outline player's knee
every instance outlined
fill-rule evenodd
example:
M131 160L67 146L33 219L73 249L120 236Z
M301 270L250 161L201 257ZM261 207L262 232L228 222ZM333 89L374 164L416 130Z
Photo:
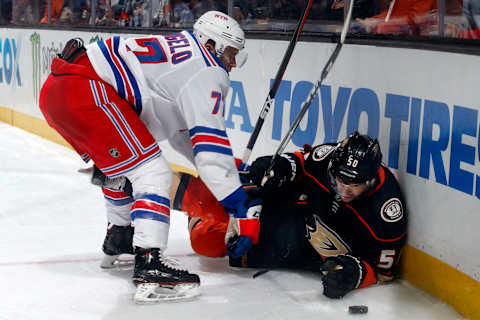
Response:
M197 254L209 257L224 257L226 254L225 236L227 225L223 222L203 221L201 218L195 217L190 219L189 223L190 239L192 248Z
M163 156L152 159L126 174L132 185L134 196L138 194L159 194L166 197L169 195L170 187L172 179L172 170Z

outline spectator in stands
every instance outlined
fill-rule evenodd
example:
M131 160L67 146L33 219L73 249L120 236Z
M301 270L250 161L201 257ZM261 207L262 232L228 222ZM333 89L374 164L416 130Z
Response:
M234 14L238 17L243 19L242 22L249 24L254 24L256 25L255 29L263 29L267 30L270 27L268 23L272 15L272 8L271 1L267 0L248 0L244 1L238 0L234 2Z
M322 19L329 20L342 21L344 20L345 6L345 0L329 0L320 3L320 6L324 6L323 9ZM363 18L370 17L375 14L375 3L378 1L372 0L354 0L354 7L352 13L352 19L359 18Z
M154 15L153 16L153 20L152 22L153 26L157 26L160 27L164 26L169 27L170 25L171 18L172 12L172 7L170 1L171 0L156 0L158 1L154 4L153 11Z
M88 5L86 0L66 0L59 16L56 22L60 24L75 24L79 23L82 17L83 8L86 8Z
M234 10L237 11L236 15L237 15L241 18L243 18L245 23L249 23L253 16L253 10L256 6L256 1L254 0L235 0L234 3L234 8L238 8Z
M51 9L50 13L51 23L55 23L57 19L60 15L64 6L64 0L50 0L51 1ZM43 18L41 19L40 23L49 23L48 18L49 13L48 10L49 6L48 5L48 0L45 0L45 6Z
M130 18L129 22L129 26L134 27L139 27L146 26L146 21L144 21L144 16L143 18L144 10L147 5L147 1L145 0L126 0L125 4L126 8L125 10L126 14L128 14Z
M233 9L233 18L238 22L241 24L247 23L246 22L246 18L243 14L241 10L238 6L234 6Z
M203 14L208 11L219 11L214 0L191 0L189 6L195 18L196 19L200 17Z
M13 0L12 5L12 23L17 24L33 24L38 23L39 19L39 5L38 1L28 0Z
M1 1L0 2L0 24L7 24L11 21L12 7L12 0L3 0Z
M420 35L421 31L422 25L433 21L432 17L437 7L437 0L395 0L395 1L389 16L389 7L379 14L370 18L364 19L357 19L355 24L352 27L352 31L357 32L377 33L386 34L403 34Z
M476 0L463 0L462 17L462 21L460 25L454 24L448 24L446 30L446 36L467 39L480 39L480 2Z
M96 25L103 26L118 26L120 25L120 21L116 20L114 14L113 10L109 7L107 7L106 9L105 7L105 12L103 16L103 17L98 20L97 19Z
M89 3L92 1L90 0L68 0L65 2L64 11L66 6L67 7L71 10L72 14L71 23L75 24L82 23L88 23L88 18L89 20L90 15L89 11L91 11Z
M174 17L175 27L191 27L193 24L194 20L194 16L192 12L189 7L184 0L174 0L174 4L173 11Z

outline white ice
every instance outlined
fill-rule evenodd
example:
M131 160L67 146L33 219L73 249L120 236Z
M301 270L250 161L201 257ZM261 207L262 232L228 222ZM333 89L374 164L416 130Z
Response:
M461 319L460 315L450 307L403 281L398 281L392 284L357 290L341 300L331 300L323 296L320 279L311 274L289 271L271 271L255 279L251 278L255 270L237 271L229 269L227 260L202 258L194 254L189 244L186 217L182 212L172 212L168 254L177 258L192 271L200 274L202 295L195 301L142 306L135 305L132 300L134 287L130 279L132 271L104 271L98 267L102 257L101 246L105 233L106 221L102 194L97 187L90 185L88 176L78 173L78 169L87 167L73 151L6 124L0 123L0 244L0 320L47 319L51 320L60 319L84 320L95 319L115 320L130 319L317 319ZM349 305L367 305L370 311L365 315L350 315L347 311Z

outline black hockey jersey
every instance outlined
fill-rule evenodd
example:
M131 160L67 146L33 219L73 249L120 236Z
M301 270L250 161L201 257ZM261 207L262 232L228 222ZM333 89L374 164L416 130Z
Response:
M335 145L325 144L314 147L310 152L288 154L296 162L295 179L272 192L264 193L263 198L263 207L260 219L261 224L259 242L241 259L230 259L230 265L237 267L296 268L316 270L324 258L344 254L350 254L362 260L373 272L364 283L366 285L380 281L390 280L406 240L407 217L405 203L398 182L389 169L381 164L378 172L375 184L365 193L348 203L343 202L333 189L328 173L328 167Z
M334 146L327 144L317 146L307 153L295 153L298 163L304 170L298 170L295 182L303 194L306 228L306 237L317 253L324 258L341 254L350 254L357 257L366 262L376 271L379 280L388 280L392 275L392 270L398 261L403 246L406 240L407 217L405 203L398 182L389 169L382 164L379 168L375 185L362 195L348 203L343 203L334 190L328 174L328 166Z

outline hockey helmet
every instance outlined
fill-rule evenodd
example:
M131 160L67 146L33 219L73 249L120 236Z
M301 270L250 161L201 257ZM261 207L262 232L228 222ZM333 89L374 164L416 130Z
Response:
M367 185L373 185L382 159L382 154L377 139L373 139L366 135L362 135L357 132L354 132L337 145L336 149L333 151L331 159L329 163L328 170L329 174L333 177L337 177L345 183L349 184L358 183L367 183Z
M217 11L208 11L198 18L193 27L194 34L200 42L204 45L206 44L208 40L213 40L215 43L216 56L220 58L224 53L225 49L229 46L239 50L239 54L237 54L237 66L240 67L245 63L247 57L245 51L243 50L245 45L245 37L244 32L236 20L224 13Z

